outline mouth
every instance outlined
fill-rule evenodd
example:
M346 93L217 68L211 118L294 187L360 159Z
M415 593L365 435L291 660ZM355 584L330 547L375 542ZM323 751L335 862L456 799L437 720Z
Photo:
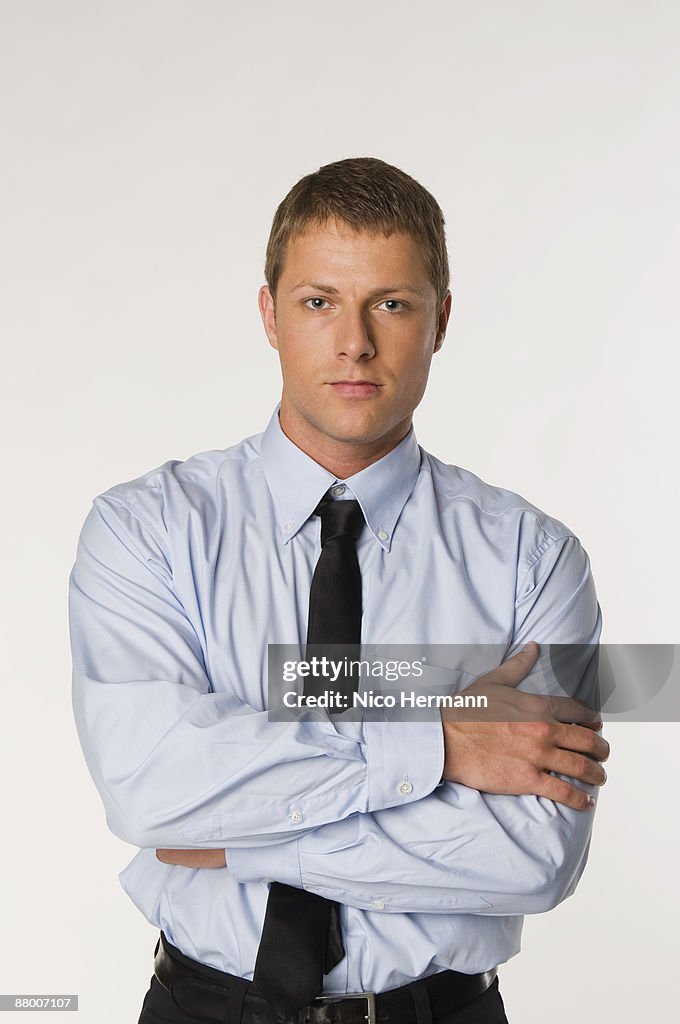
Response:
M369 396L378 392L382 386L372 381L359 379L355 380L342 380L333 382L329 382L329 385L336 393L351 397L362 397Z

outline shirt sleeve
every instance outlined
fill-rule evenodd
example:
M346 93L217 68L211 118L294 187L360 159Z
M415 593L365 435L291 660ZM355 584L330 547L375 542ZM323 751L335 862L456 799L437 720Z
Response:
M585 866L591 838L593 811L577 811L542 797L486 794L459 784L445 782L415 804L356 815L318 829L292 843L277 864L265 851L227 850L227 866L239 881L276 879L358 908L391 912L469 913L499 915L534 913L551 909L573 892ZM519 582L513 642L509 655L529 640L552 645L582 645L581 668L571 681L560 678L560 690L583 699L591 685L591 669L602 625L587 555L575 537L567 537L548 546ZM520 685L520 689L537 689L531 673ZM581 784L582 788L595 796L597 787Z
M76 560L69 577L69 621L73 667L73 707L78 734L89 769L104 804L108 825L118 837L138 847L200 848L205 846L279 844L324 824L355 814L408 803L430 793L441 780L444 744L436 722L422 723L409 751L384 740L390 726L383 723L312 721L269 722L266 710L245 705L228 692L213 692L197 634L173 587L172 569L161 539L120 499L103 494L96 498L80 532Z

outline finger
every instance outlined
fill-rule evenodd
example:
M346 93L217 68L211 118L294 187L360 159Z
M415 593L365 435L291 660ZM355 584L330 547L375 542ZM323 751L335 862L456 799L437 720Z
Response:
M217 868L225 866L226 862L224 849L190 850L156 849L156 858L163 863L193 868Z
M170 864L176 863L176 856L182 852L180 851L170 850L166 849L156 849L156 858L163 863Z
M554 727L552 738L553 745L566 750L581 753L600 762L608 759L610 752L610 744L596 732L586 727L571 724L567 725L561 724Z
M594 799L587 793L562 779L546 773L541 773L540 779L535 786L536 795L545 797L559 803L577 810L591 810L595 804Z
M592 728L601 728L602 720L599 712L576 698L554 696L550 698L552 702L551 708L554 718L561 722L574 723L588 726Z
M556 748L545 759L545 769L591 785L603 786L607 779L606 771L598 761L592 759L586 755L567 750Z
M582 727L588 728L598 732L602 730L603 726L603 721L601 717L591 722L586 722L580 723Z
M527 676L535 664L538 657L539 647L535 642L529 642L517 653L491 672L487 674L487 678L491 681L510 686L516 686Z
M196 851L165 849L156 849L156 858L163 863L169 864L191 866L192 859Z

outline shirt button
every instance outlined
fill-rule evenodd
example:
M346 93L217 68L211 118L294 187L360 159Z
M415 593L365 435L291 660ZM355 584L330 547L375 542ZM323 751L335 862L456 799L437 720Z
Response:
M346 485L342 484L337 484L332 486L330 490L331 494L336 497L341 496L345 493L346 489Z
M378 537L381 541L385 541L389 539L389 535L388 533L381 529L382 530L379 530L377 535Z
M372 902L372 907L377 910L382 910L386 907L384 901L379 900Z
M284 529L286 533L291 533L295 528L295 523L293 522L288 522L284 525Z
M295 810L290 816L290 821L293 823L300 823L303 819L303 814L300 810Z
M405 781L400 784L399 789L400 793L407 795L411 794L413 790L413 785L409 782Z

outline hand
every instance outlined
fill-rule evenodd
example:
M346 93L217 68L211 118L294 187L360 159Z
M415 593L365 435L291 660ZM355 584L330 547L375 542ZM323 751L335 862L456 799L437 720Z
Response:
M485 694L488 698L488 709L441 708L445 747L444 780L461 783L482 792L512 795L530 794L545 797L578 810L591 809L595 801L583 790L548 773L554 772L600 787L606 780L606 773L599 763L609 757L609 743L597 734L603 725L599 714L577 699L532 694L513 689L528 675L538 656L538 644L532 643L496 669L479 678L462 693L467 694Z
M220 868L226 866L225 849L204 849L186 850L156 849L156 858L163 863L183 866L193 868Z

